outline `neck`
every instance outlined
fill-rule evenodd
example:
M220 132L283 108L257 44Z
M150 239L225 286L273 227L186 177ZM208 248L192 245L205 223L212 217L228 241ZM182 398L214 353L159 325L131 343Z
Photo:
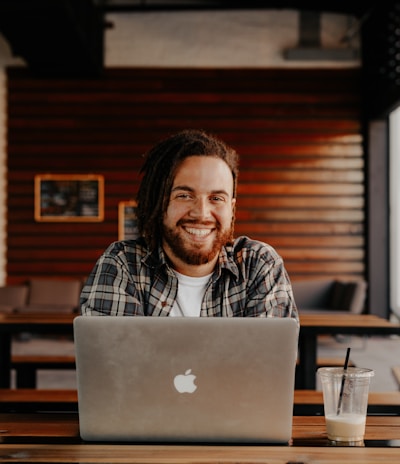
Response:
M191 277L203 277L211 274L215 267L215 262L211 263L208 263L204 265L184 265L186 264L181 265L172 263L172 268L181 274Z

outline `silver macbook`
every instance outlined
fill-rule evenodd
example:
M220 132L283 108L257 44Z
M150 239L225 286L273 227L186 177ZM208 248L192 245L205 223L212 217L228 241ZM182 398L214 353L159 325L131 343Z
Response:
M286 443L291 439L295 369L297 355L298 325L291 318L184 318L144 317L79 316L74 321L80 431L82 439L89 441L116 441L173 443Z

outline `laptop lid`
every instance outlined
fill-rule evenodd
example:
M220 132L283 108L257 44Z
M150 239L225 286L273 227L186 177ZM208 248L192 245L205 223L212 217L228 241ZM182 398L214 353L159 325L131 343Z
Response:
M298 325L291 318L187 318L78 316L74 321L80 432L82 439L92 441L171 442L192 443L286 443L291 439L295 367L297 355Z

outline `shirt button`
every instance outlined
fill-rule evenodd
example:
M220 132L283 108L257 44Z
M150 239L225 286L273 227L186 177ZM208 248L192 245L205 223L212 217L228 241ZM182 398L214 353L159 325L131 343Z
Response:
M162 301L161 306L163 307L167 306L167 301Z

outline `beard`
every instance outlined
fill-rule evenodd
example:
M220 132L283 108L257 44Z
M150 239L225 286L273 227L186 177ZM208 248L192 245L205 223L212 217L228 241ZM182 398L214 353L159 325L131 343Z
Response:
M179 232L179 226L183 225L210 225L194 221L178 221L176 228L170 228L164 225L163 226L163 238L170 248L174 255L187 264L192 265L201 265L210 262L220 251L223 246L231 240L233 232L233 225L228 229L223 229L219 223L215 224L216 236L211 245L206 248L204 244L193 242L189 242L182 237Z

